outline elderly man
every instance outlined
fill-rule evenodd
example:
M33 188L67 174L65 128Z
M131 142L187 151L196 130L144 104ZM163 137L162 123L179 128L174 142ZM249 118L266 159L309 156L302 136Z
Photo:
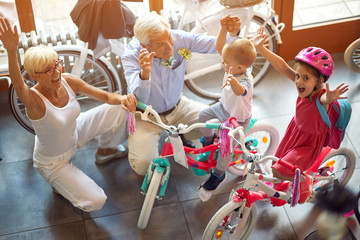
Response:
M192 52L203 53L217 53L215 46L216 38L203 35L190 33L180 30L171 30L167 22L162 19L157 13L153 12L137 19L134 28L135 38L128 44L122 57L122 61L128 86L129 93L134 93L139 101L152 106L160 115L163 121L168 124L175 125L182 123L189 125L198 122L199 112L208 106L204 104L193 101L182 95L185 72L185 60L183 56L178 53L178 49L185 48ZM129 136L129 156L130 165L137 174L141 175L145 175L150 162L154 158L158 156L158 142L162 129L155 125L141 120L137 118L135 135ZM230 34L233 38L238 34L240 27L240 19L234 16L229 24ZM184 146L188 143L183 138Z

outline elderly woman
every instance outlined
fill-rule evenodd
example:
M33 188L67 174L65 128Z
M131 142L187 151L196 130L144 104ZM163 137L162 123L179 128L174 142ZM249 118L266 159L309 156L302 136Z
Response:
M17 59L17 46L19 38L16 26L12 29L8 20L0 17L0 39L7 50L10 78L18 96L25 106L27 115L31 121L36 134L33 158L34 166L45 179L53 188L57 192L67 199L76 207L88 212L101 209L107 198L103 190L91 179L71 163L71 159L78 149L99 134L99 146L96 156L97 162L101 163L110 159L126 155L125 151L117 146L127 138L126 125L126 110L135 112L136 98L132 95L125 96L104 91L90 85L75 76L68 74L62 74L62 61L58 59L57 53L51 48L43 45L31 48L25 52L24 67L37 83L34 87L30 88L23 81ZM80 106L76 98L77 92L106 103L86 112L80 113Z

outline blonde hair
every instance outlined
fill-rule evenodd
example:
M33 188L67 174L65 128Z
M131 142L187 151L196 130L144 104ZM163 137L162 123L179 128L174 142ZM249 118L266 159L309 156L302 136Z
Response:
M55 50L48 46L42 45L37 45L39 46L32 47L28 49L25 53L24 60L24 67L26 71L30 74L35 74L36 72L40 72L42 71L51 64L58 59L58 56Z
M246 39L237 39L235 40L230 42L225 45L226 51L229 51L230 55L240 64L242 64L247 68L249 67L255 62L256 58L256 50L253 44L250 40Z
M170 29L169 23L165 21L165 19L153 11L151 13L138 18L135 23L134 28L134 34L135 36L141 44L145 45L149 45L150 43L150 36L158 34L162 34L165 31Z

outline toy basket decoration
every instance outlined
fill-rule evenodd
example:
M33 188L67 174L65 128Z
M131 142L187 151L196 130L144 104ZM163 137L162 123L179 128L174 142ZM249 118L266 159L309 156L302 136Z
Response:
M248 7L256 5L261 3L265 0L219 0L220 4L224 6L229 8L242 7Z

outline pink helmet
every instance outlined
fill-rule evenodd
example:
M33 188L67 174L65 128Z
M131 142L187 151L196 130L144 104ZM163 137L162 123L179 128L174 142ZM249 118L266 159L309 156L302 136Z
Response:
M334 68L334 63L332 59L331 55L324 50L320 48L314 47L307 47L309 48L305 48L299 52L295 58L297 60L303 61L304 62L312 66L317 69L321 72L321 74L325 76L325 83L327 80L331 75Z

